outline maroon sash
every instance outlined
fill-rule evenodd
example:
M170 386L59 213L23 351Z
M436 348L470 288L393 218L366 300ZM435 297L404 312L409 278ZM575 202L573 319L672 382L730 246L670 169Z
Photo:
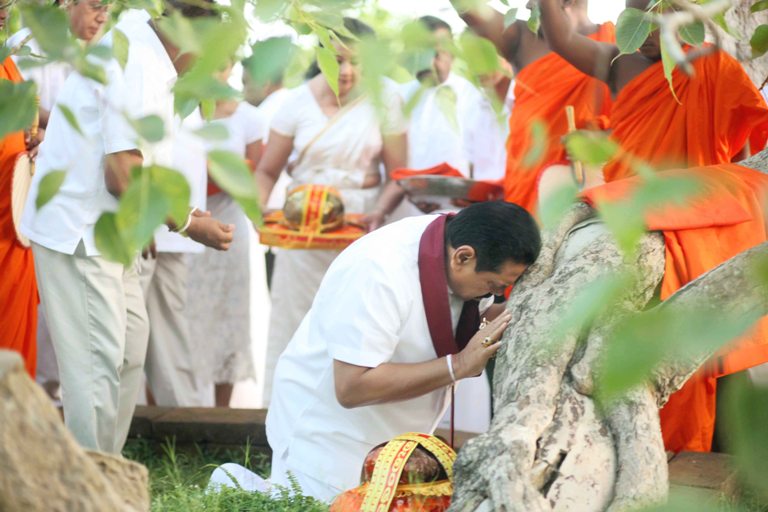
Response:
M449 304L447 274L445 258L445 226L451 215L441 215L428 225L421 238L418 258L419 276L428 327L434 348L438 358L453 354L464 348L479 328L480 320L478 301L472 300L465 302L457 325L455 337L452 328L451 313Z

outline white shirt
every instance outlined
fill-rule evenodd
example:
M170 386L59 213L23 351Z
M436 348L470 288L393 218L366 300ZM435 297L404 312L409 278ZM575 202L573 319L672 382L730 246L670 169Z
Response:
M445 162L456 168L465 175L469 175L469 165L464 148L464 133L467 128L467 119L481 101L481 94L471 82L457 75L451 73L446 81L438 86L423 89L419 81L415 80L402 85L400 89L407 111L412 102L416 102L410 115L410 127L408 132L409 158L408 167L412 169L426 169ZM453 121L446 113L455 110L455 117ZM455 104L455 108L446 105Z
M35 67L20 67L19 71L24 79L34 81L37 86L37 91L41 108L50 111L53 106L59 90L72 70L71 66L65 62L52 61ZM31 50L31 55L21 57L13 54L12 58L17 65L20 61L39 62L46 62L45 54L35 39L31 39L23 44ZM21 44L31 33L29 29L23 28L9 38L6 42L7 47L12 48Z
M190 184L190 205L204 211L207 203L207 162L205 140L193 133L205 125L199 110L197 108L181 122L174 140L172 168L182 173ZM162 225L156 230L154 238L157 252L192 253L203 253L205 248L203 245L177 233L171 233L166 225Z
M325 275L311 308L278 362L275 375L273 396L266 423L269 443L277 457L287 455L288 464L333 487L345 489L357 486L363 461L368 451L378 444L408 431L432 432L444 411L447 388L441 388L416 398L390 403L346 409L339 405L334 390L333 360L360 366L376 367L384 363L419 363L437 358L432 344L422 298L418 268L418 248L425 227L437 217L430 215L405 219L379 229L357 241L338 256ZM464 303L459 298L449 294L454 330Z
M211 149L230 151L244 158L246 147L250 144L266 138L267 128L266 120L258 108L242 100L231 115L225 118L211 120L212 124L222 125L227 128L228 136L225 140L218 141L208 141L207 146Z
M504 178L506 167L506 142L509 131L508 123L510 111L506 103L502 106L501 112L496 112L490 99L483 93L477 106L469 113L466 122L463 145L466 157L472 168L472 178L478 180L499 180Z
M103 64L108 82L105 86L74 72L69 75L58 95L56 104L67 105L78 121L82 134L70 125L58 108L52 109L45 141L41 145L35 173L22 220L22 232L36 243L58 252L73 254L82 239L88 256L99 255L94 242L94 225L102 213L117 210L117 200L106 190L104 168L105 155L117 152L138 149L142 151L145 165L153 163L173 167L173 136L167 136L159 143L151 145L141 141L124 116L123 111L135 119L155 113L162 119L167 134L174 131L174 101L171 89L177 77L176 71L161 42L148 23L146 13L132 13L120 20L116 26L129 39L129 52L125 71L114 59ZM54 198L37 212L35 202L40 181L53 170L67 171L66 178ZM99 43L109 46L112 42L112 31Z

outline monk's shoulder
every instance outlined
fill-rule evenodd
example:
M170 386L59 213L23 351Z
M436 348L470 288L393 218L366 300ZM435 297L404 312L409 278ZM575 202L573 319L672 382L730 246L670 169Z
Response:
M530 30L524 21L519 20L514 23L519 24L519 29L520 35L515 58L513 62L518 71L527 65L546 55L551 51L546 41L541 37Z

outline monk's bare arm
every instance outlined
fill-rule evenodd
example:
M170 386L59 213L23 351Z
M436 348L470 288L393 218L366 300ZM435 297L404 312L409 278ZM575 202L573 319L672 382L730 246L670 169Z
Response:
M474 33L489 40L496 46L498 53L510 62L514 62L520 40L522 23L515 22L508 27L504 28L504 17L497 11L489 7L485 7L481 9L473 8L467 9L465 4L471 3L464 0L450 0L460 16L467 24Z
M255 173L255 178L262 202L262 208L266 205L273 188L286 164L293 149L293 137L288 136L278 133L273 130L270 133L268 142L265 149L258 162Z
M334 360L334 376L336 397L341 406L348 408L405 400L417 397L451 384L452 381L445 356L436 359L419 363L386 363L374 368L365 367ZM485 367L488 361L500 347L499 339L511 319L511 313L505 312L491 322L486 329L477 333L462 351L452 357L452 364L456 380L479 375ZM487 346L482 345L486 335L496 343Z
M578 33L573 27L562 7L561 0L539 0L541 12L541 25L550 48L582 72L610 84L611 74L611 64L614 58L618 55L619 51L615 45L596 41Z

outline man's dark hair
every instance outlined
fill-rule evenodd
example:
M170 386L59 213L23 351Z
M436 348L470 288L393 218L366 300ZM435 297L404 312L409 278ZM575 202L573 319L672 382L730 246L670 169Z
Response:
M452 30L449 24L443 20L437 17L430 15L426 15L419 18L419 20L430 32L434 32L439 29L444 29L452 34Z
M474 204L462 210L447 223L445 234L446 243L455 248L465 245L471 246L475 251L477 256L476 272L489 271L498 272L506 261L512 261L519 264L530 265L537 259L541 248L541 236L535 220L525 209L515 204L502 201L494 201Z

